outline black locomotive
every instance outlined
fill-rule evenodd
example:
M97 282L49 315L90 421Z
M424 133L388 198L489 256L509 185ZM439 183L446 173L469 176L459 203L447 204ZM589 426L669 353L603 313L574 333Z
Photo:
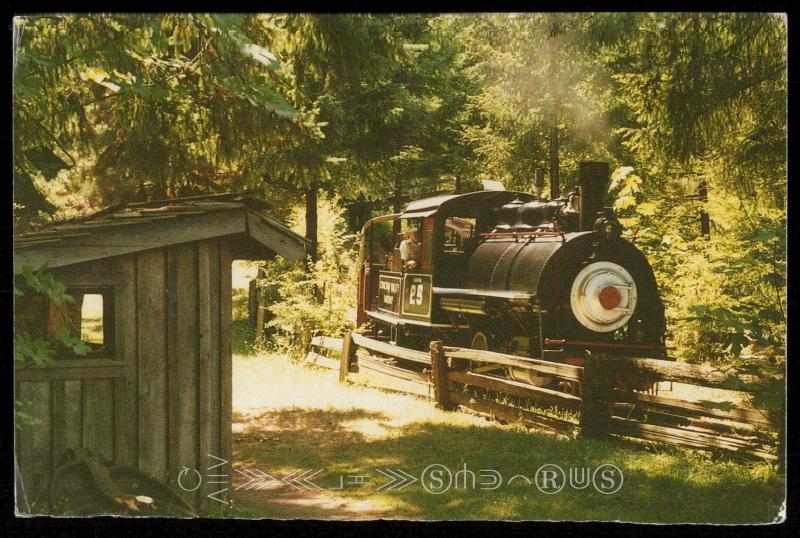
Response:
M621 236L622 229L611 209L603 206L603 197L609 186L609 168L606 163L580 162L577 190L551 201L525 192L487 191L433 197L409 203L402 213L377 217L367 222L362 231L358 310L358 326L367 326L374 336L405 347L426 348L431 339L440 339L449 344L580 364L587 353L621 354L664 358L665 317L653 272L642 252ZM401 259L397 222L402 230L416 230L419 239L415 262L410 269ZM511 370L511 377L538 384L542 381Z

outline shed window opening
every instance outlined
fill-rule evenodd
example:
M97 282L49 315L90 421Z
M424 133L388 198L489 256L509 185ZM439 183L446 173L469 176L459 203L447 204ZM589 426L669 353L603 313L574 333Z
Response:
M109 357L113 351L113 294L111 290L101 289L82 290L69 289L68 293L75 301L60 305L50 302L48 306L46 331L48 336L55 336L66 330L70 335L78 338L87 344L89 349L83 354L66 351L63 356L67 358L91 357Z
M102 294L96 293L92 293L83 295L80 324L80 338L87 343L97 346L104 346L103 318L103 307L104 299Z

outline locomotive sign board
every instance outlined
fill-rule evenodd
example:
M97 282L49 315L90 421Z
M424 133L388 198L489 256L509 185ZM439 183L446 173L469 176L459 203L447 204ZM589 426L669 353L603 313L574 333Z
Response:
M383 311L395 314L399 314L400 310L401 292L402 276L398 273L389 274L383 272L379 275L378 294L378 298L377 309Z
M406 274L403 279L402 315L412 317L430 318L432 301L432 277L428 274Z

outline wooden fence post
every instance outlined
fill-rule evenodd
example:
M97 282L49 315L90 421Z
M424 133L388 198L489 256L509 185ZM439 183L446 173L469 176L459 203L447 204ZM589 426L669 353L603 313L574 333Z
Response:
M255 331L256 339L263 340L264 336L265 318L265 313L266 307L258 305L256 305L255 326Z
M347 331L344 336L343 340L342 349L340 355L340 362L339 381L344 383L347 379L347 374L349 373L351 364L355 355L355 347L352 342L351 331Z
M606 395L608 383L608 372L604 371L601 357L591 355L586 357L582 377L582 394L583 402L580 421L581 432L582 436L599 438L604 437L608 434L608 428L610 420L610 409L608 404L599 399Z
M445 410L451 410L455 408L450 399L450 385L448 375L447 363L443 348L443 343L440 341L434 341L430 343L431 361L435 403L438 408Z

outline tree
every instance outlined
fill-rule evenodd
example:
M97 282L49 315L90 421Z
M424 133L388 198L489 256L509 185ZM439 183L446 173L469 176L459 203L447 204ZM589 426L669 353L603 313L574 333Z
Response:
M532 186L537 168L549 168L551 185L559 182L560 171L565 171L570 183L576 177L578 160L609 159L606 82L601 67L581 48L583 15L551 14L522 14L514 15L475 15L463 31L469 73L481 86L481 92L470 100L471 120L464 130L464 137L477 156L479 173L482 177L504 180L507 188L527 190Z
M278 145L293 128L296 111L276 90L279 63L272 53L257 43L260 29L255 18L232 15L167 15L121 14L117 15L68 15L15 18L19 38L15 57L14 96L15 176L41 182L54 179L53 169L66 169L65 186L77 190L91 182L91 207L116 201L224 190L245 185L251 177L264 177L270 165L260 157L268 147ZM30 203L25 197L17 203Z

